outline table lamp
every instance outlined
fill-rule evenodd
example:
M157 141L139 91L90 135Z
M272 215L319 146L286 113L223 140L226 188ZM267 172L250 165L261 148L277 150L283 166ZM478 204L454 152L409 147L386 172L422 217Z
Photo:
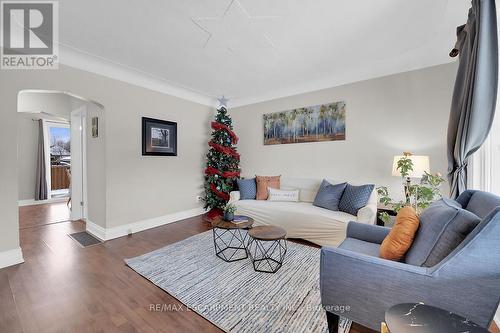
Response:
M407 203L410 203L410 192L411 178L421 179L425 173L430 173L430 165L428 156L417 155L413 155L408 152L404 152L403 155L394 156L392 172L392 175L395 176L401 177L401 172L397 168L399 159L406 158L411 160L413 165L413 169L409 173L405 180L406 180L406 184L404 186L404 190Z

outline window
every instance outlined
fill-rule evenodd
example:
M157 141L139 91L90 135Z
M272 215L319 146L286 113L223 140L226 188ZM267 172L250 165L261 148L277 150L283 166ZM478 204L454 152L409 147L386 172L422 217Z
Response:
M47 183L50 195L51 198L58 197L65 197L69 195L71 158L71 149L70 138L71 136L70 127L68 123L45 121L44 124L45 145L46 157Z
M486 140L481 148L473 155L469 182L470 188L491 192L500 195L500 108L497 107L496 115L488 138Z
M49 126L49 138L51 161L51 165L68 165L71 157L70 132L69 126Z

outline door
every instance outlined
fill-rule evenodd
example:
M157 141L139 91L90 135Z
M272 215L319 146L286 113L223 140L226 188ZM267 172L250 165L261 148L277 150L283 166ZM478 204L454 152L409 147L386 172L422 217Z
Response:
M87 115L86 106L71 112L71 158L72 162L71 171L71 221L87 218L86 201L86 185L87 181L86 176L86 139L85 135L86 131L86 119Z

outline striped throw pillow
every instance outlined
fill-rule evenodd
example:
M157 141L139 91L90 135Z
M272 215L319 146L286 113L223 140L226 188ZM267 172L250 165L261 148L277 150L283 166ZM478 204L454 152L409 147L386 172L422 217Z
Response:
M281 190L272 188L268 188L268 201L272 201L293 202L298 202L299 200L299 190Z

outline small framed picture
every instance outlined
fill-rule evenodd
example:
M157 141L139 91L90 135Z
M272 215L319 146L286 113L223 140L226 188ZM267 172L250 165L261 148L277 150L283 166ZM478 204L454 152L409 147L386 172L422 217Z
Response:
M92 138L98 138L99 133L98 126L98 117L92 117L91 122L91 126Z
M149 118L143 117L142 120L142 155L165 156L177 156L177 123L173 122Z

